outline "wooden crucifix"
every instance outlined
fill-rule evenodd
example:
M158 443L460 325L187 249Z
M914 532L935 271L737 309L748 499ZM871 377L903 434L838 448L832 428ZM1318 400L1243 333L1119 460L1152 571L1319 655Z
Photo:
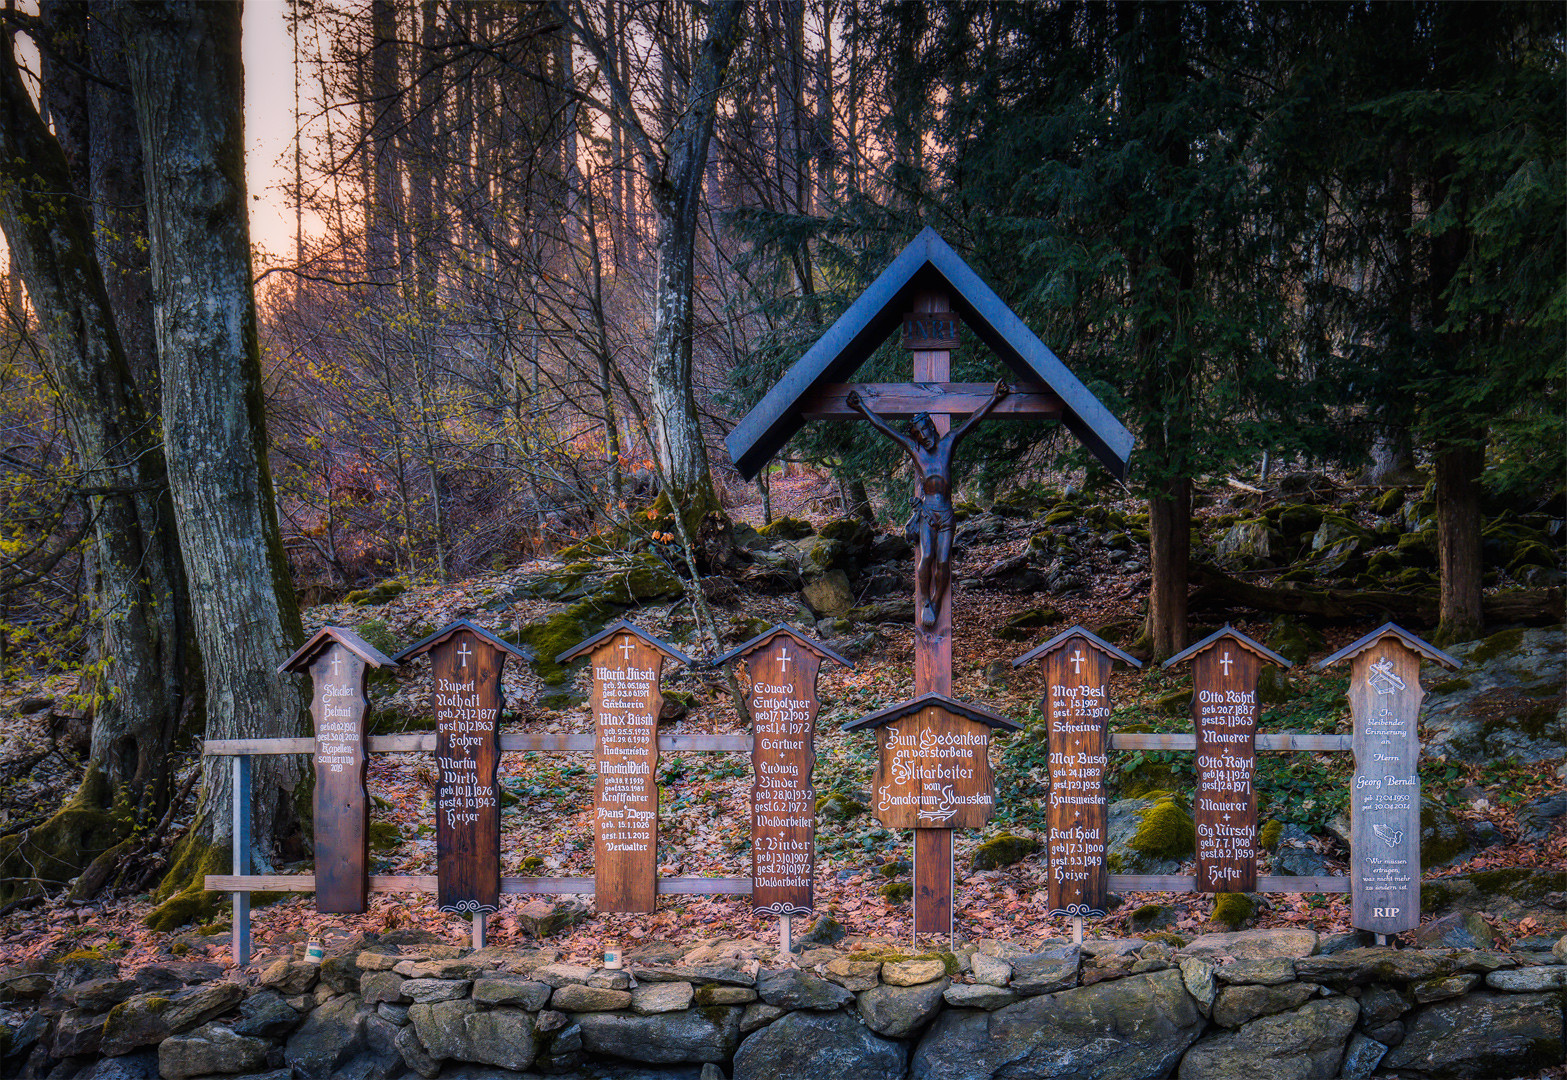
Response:
M500 805L497 787L499 760L499 716L505 700L500 678L507 655L527 659L522 651L466 619L458 619L398 653L395 659L401 664L422 653L430 653L433 711L436 723L436 801L437 903L441 911L472 915L476 948L484 939L484 917L498 909L500 884Z
M365 785L366 765L366 680L370 668L395 668L398 664L351 631L330 625L318 632L278 668L280 672L310 673L313 683L311 710L314 723L316 781L313 796L316 903L319 913L361 913L367 910L369 800Z
M1349 659L1352 666L1349 694L1352 714L1355 767L1351 790L1351 898L1353 926L1383 936L1418 927L1421 913L1420 801L1418 715L1424 692L1419 679L1422 658L1455 670L1460 665L1453 657L1390 622L1318 663L1320 669Z
M1227 625L1164 662L1166 668L1190 659L1193 666L1192 714L1196 733L1196 766L1197 784L1194 812L1196 832L1196 888L1203 892L1250 892L1257 887L1257 803L1253 780L1256 762L1257 686L1262 664L1269 663L1288 669L1292 662Z
M951 501L952 452L958 440L984 416L1059 420L1073 432L1114 476L1124 479L1133 437L933 230L925 229L746 416L725 442L740 473L753 478L801 425L808 419L864 419L898 443L916 464L918 493L908 531L917 542L915 604L915 697L952 693L952 614L950 598L950 559L954 520ZM950 828L914 828L915 932L951 933L952 925L952 864ZM1014 383L951 383L951 361L960 319L1015 375ZM911 383L844 383L890 335L900 329L912 362ZM894 421L916 420L908 436L896 430ZM966 418L952 431L953 417Z

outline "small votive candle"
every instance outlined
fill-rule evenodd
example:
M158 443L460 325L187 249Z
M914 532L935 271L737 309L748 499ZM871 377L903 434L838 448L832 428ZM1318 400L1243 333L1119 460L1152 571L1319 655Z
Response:
M321 963L324 958L324 949L322 943L317 940L310 940L307 945L305 958L306 962L317 964Z
M605 947L603 955L603 968L613 970L619 970L623 968L623 957L621 949L613 947Z

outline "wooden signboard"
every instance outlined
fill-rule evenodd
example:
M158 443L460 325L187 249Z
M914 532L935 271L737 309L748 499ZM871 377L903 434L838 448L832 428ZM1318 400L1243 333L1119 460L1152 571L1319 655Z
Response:
M1041 708L1047 722L1050 791L1047 805L1050 915L1103 917L1109 885L1106 855L1108 816L1104 782L1108 762L1109 674L1116 659L1140 667L1140 661L1080 627L1073 627L1014 661L1014 667L1038 657L1045 663L1047 685Z
M751 828L753 913L757 915L790 916L810 914L814 907L814 740L818 703L816 685L821 660L828 659L853 666L827 647L783 626L776 626L720 658L719 663L743 656L751 683L749 701L753 730L753 771Z
M660 685L664 657L668 656L689 663L684 655L622 621L557 658L560 663L586 653L591 659L597 778L594 797L595 849L595 907L601 912L654 912L657 892L657 722L663 703Z
M1196 889L1203 892L1254 892L1257 878L1257 807L1253 779L1256 763L1257 683L1262 663L1269 662L1288 668L1291 662L1227 626L1166 662L1166 667L1190 658L1193 666L1192 714L1196 731L1196 791L1193 814L1196 828Z
M994 811L994 791L988 755L991 728L1019 730L1021 725L976 706L936 694L928 694L845 724L845 731L878 729L879 761L872 783L872 809L881 823L890 828L949 829L984 826Z
M1386 936L1415 928L1420 924L1420 782L1417 769L1419 754L1417 719L1424 693L1419 680L1422 656L1451 668L1459 666L1452 657L1392 624L1387 624L1320 663L1324 667L1344 659L1353 660L1349 694L1353 719L1353 749L1356 761L1351 791L1351 895L1354 927Z
M496 784L499 764L499 715L504 704L501 676L507 654L524 656L508 643L466 620L457 620L396 655L400 664L421 653L430 653L434 719L436 723L436 799L437 899L439 910L467 914L496 912L500 893L500 806Z
M313 798L316 904L321 913L361 913L367 910L369 798L365 787L366 678L369 667L395 667L396 663L350 631L327 626L280 666L280 672L309 672L313 683L311 710L314 723L316 780Z

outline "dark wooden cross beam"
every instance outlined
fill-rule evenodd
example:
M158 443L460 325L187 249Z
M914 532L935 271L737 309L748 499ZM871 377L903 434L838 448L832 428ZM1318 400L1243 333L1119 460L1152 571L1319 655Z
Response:
M921 411L936 415L969 415L982 406L994 390L994 383L912 383L827 384L812 392L800 405L801 416L812 419L861 419L861 415L847 404L848 394L856 391L872 410L887 419L908 420ZM1060 420L1064 407L1059 397L1040 384L1021 382L1014 385L1012 393L997 404L990 415L998 417L1027 417L1039 420Z

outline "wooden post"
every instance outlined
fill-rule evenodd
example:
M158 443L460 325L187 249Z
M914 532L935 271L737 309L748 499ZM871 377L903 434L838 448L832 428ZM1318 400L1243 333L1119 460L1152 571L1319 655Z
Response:
M472 947L476 950L486 948L487 930L486 924L487 914L482 911L476 911L472 916Z
M914 932L951 934L953 927L954 866L952 856L952 834L950 828L915 828L913 848L913 912ZM950 697L952 685L952 595L941 598L936 627L929 631L919 628L920 614L928 598L922 595L916 578L915 597L915 698L934 693ZM933 348L911 350L914 382L944 383L950 381L951 346ZM946 293L936 292L919 295L914 304L915 314L950 312L950 301ZM931 416L939 434L944 436L951 428L951 415L937 413ZM905 320L905 341L918 341ZM943 334L927 333L928 339L942 341Z
M1422 657L1456 670L1459 663L1443 651L1389 623L1320 662L1322 668L1345 659L1353 660L1349 692L1352 715L1355 765L1351 791L1351 898L1353 926L1377 934L1378 940L1417 927L1420 922L1420 801L1418 715L1424 692L1419 679Z
M367 910L369 847L369 798L365 786L367 760L366 699L365 685L369 667L397 667L396 663L351 631L336 627L324 627L280 667L280 672L310 672L313 686L311 709L314 720L316 781L313 800L316 859L315 890L318 913L361 913Z
M249 755L239 754L232 758L232 821L233 825L232 856L233 874L248 875L251 868L251 763ZM248 966L251 957L250 892L243 891L232 893L232 951L234 963L239 967Z

